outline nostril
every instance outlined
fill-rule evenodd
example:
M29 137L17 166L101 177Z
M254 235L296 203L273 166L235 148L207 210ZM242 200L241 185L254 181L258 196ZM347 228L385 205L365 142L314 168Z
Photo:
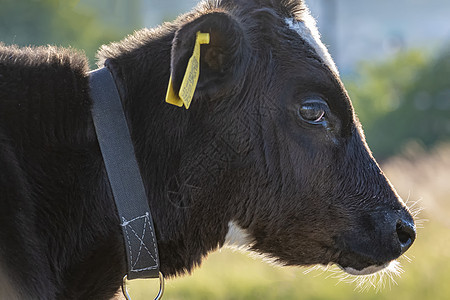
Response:
M401 244L405 244L409 242L411 239L410 235L404 230L404 228L403 224L399 222L396 226L396 230L399 240Z
M396 226L396 230L397 234L400 244L401 248L401 252L402 254L407 251L414 241L416 235L415 228L414 224L411 223L403 220L398 220Z

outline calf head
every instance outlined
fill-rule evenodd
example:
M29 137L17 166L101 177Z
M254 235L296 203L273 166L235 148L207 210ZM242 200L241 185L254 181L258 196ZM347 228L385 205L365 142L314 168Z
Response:
M201 46L199 82L189 111L162 102L160 97L167 87L169 62L154 55L151 64L155 69L166 63L166 69L147 82L159 80L160 90L135 93L127 98L153 100L151 117L134 118L149 122L133 123L133 131L146 130L142 135L150 138L138 141L138 152L155 166L144 172L155 201L150 203L154 216L161 255L162 271L167 275L181 273L200 263L202 256L228 242L243 246L285 265L337 264L350 274L369 274L384 268L408 249L415 238L414 221L404 204L382 172L372 156L347 94L339 78L338 71L320 40L313 20L303 2L258 0L248 1L225 0L210 4L202 4L195 12L182 17L171 26L149 34L151 40L146 46L149 53L166 40L170 41L170 69L174 90L178 90L194 47L196 32L210 33L210 44ZM137 110L129 112L137 116L143 112Z

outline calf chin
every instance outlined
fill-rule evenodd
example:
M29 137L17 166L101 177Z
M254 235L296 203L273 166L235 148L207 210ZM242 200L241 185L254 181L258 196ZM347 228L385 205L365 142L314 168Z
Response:
M7 299L16 300L23 299L23 295L21 296L16 293L17 289L13 287L9 280L8 276L4 275L2 271L1 264L0 267L0 299Z

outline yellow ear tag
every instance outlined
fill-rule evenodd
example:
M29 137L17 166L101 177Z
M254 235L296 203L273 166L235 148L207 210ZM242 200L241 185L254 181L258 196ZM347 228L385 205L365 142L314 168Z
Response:
M200 44L209 44L210 40L210 36L209 33L205 33L197 32L195 44L193 53L189 60L183 80L180 89L178 96L173 89L172 82L172 76L170 76L168 89L166 96L166 102L180 107L184 104L185 108L188 109L191 103L197 84L199 76L200 70Z

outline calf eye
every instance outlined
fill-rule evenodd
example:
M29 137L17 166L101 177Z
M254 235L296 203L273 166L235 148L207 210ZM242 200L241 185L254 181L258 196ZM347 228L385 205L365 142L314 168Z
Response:
M299 110L299 114L302 120L306 121L307 123L314 124L321 124L324 120L326 113L329 109L328 110L328 106L325 101L321 100L317 100L316 99L312 100L308 100L302 103Z

